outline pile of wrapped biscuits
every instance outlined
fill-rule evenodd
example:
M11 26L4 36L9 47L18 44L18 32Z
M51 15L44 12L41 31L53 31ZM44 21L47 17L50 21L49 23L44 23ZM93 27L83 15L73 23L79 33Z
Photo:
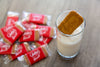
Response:
M0 28L0 55L3 55L4 57L3 59L5 64L6 64L17 59L20 61L22 61L28 65L31 65L45 58L50 55L49 54L48 48L47 46L52 39L56 37L56 31L54 27L49 26L50 20L51 20L51 16L49 15L38 14L26 12L23 12L21 19L19 19L19 13L15 12L8 11L10 12L7 13L7 17L6 22L4 27Z

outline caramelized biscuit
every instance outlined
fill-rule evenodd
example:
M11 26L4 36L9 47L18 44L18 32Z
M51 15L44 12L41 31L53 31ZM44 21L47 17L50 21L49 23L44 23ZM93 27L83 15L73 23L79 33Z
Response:
M15 54L16 52L15 48L16 49L17 48L17 44L14 44L12 48L12 52L10 53Z
M41 45L35 42L36 47L42 46Z
M13 60L11 56L12 55L8 55L6 56L10 59L8 60Z
M8 45L12 45L12 43L10 42L5 38L4 37L0 29L0 35L3 39L5 43L6 42Z
M31 50L29 44L26 42L24 42L25 47L27 51L30 51Z
M54 28L51 28L50 37L53 37L54 35Z
M20 25L16 24L14 25L21 30L23 33L24 30Z
M34 35L35 34L34 40L36 41L40 39L39 38L40 36L38 31L35 31Z
M46 47L42 46L41 47L46 57L48 56L48 51L47 53Z
M24 55L24 58L27 64L30 65L31 65L26 55Z
M77 28L83 23L83 19L82 16L80 16L77 12L73 11L69 12L69 13L64 19L58 27L59 30L65 34L72 34L75 29L76 31L76 27Z
M44 23L42 24L47 24L47 16L45 16L44 19Z

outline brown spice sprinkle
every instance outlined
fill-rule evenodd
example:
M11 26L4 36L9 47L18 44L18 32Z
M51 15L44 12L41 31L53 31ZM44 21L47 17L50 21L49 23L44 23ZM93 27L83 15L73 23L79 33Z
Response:
M58 29L62 32L66 34L70 34L69 35L73 33L73 31L77 29L82 23L83 22L83 18L76 12L74 11L73 11L69 12L69 13L64 19L58 27Z

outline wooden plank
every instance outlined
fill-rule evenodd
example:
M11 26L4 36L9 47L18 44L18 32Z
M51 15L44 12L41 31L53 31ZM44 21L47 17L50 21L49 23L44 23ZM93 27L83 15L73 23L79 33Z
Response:
M10 6L12 2L12 0L6 0L8 1L4 0L0 0L0 28L4 26L5 24L6 17L7 15L7 11L8 11Z
M54 27L55 26L55 22L57 17L59 13L65 10L72 9L78 10L86 19L87 26L86 26L83 39L81 45L80 54L74 59L70 61L66 61L61 58L57 53L56 48L56 39L53 39L51 43L50 41L49 48L51 51L51 56L29 67L35 66L33 67L63 67L61 66L66 67L99 67L100 65L100 60L99 55L100 57L100 50L99 52L100 47L99 42L100 44L100 35L99 37L100 29L99 31L100 25L100 20L99 22L100 16L100 1L98 0L90 0L92 1L86 0L19 0L21 1L17 0L10 0L4 1L6 0L0 0L0 27L3 27L4 25L5 20L6 22L6 15L7 11L14 11L19 12L22 16L22 11L33 12L33 13L46 14L52 15L52 19L50 25ZM10 63L6 65L1 61L0 60L0 67L22 67L22 65L16 60L17 61L10 62ZM0 59L1 60L1 57Z

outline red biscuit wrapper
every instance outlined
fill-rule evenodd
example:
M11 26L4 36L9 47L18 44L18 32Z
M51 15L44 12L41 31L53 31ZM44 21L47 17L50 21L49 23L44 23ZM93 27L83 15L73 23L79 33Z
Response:
M35 26L34 24L33 29L37 29L39 32L41 37L42 36L47 37L51 37L51 38L55 37L55 32L54 28L53 28L49 26L36 25Z
M40 40L35 42L35 44L37 47L48 44L52 39L52 38L41 37Z
M40 46L42 47L39 47L25 54L24 57L25 60L28 65L31 65L47 57L48 55L48 54L47 50L45 46Z
M37 14L31 13L27 16L27 21L30 22L32 22L38 24L47 24L47 16L41 14Z
M9 25L4 27L0 29L0 36L3 38L4 42L9 43L7 44L12 45L20 36L20 34L21 36L24 30L22 27L16 24L14 25Z
M25 42L34 41L38 41L39 39L39 32L33 29L29 29L31 30L25 30L25 31L21 37L20 36L19 42Z
M16 52L17 45L16 44L12 45L11 46L5 43L1 42L0 43L0 54L15 54Z
M28 28L32 29L33 26L37 24L35 24L30 22L29 24L28 22L24 20L20 23L27 29L30 29Z
M19 45L18 46L16 53L17 54L8 55L9 60L14 60L18 57L25 54L26 53L31 50L28 43L25 42Z
M13 12L9 11L7 16L6 25L5 23L6 27L8 25L12 25L17 22L15 21L18 21L19 17L19 13L15 12Z
M27 23L33 22L31 23L40 24L45 24L49 25L51 20L51 16L49 15L38 14L26 12L24 10L23 14L23 18L27 21L29 22Z

